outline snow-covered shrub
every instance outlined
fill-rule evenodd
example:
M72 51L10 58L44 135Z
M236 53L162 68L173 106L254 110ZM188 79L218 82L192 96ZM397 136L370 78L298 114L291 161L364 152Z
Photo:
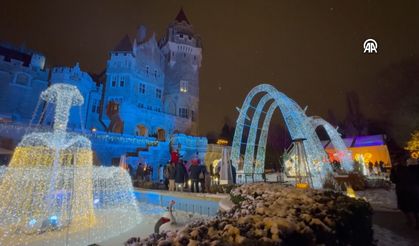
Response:
M355 190L365 190L366 186L366 181L367 183L365 176L358 172L350 172L348 175L348 181L350 186Z
M303 190L282 186L278 184L257 183L244 185L232 190L231 195L237 204L229 211L220 213L216 218L204 221L196 222L175 233L154 234L135 245L279 245L373 245L372 216L372 210L369 204L363 200L354 199L333 191Z

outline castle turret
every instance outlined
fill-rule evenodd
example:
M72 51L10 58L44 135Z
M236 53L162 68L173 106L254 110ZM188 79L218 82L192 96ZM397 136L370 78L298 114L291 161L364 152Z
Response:
M78 62L72 67L54 67L51 72L50 81L51 84L62 83L70 84L76 86L85 100L83 104L78 107L73 107L70 111L70 115L68 125L69 129L83 129L85 128L90 129L98 125L98 118L101 88L97 87L96 83L88 73L81 70ZM48 113L44 120L45 124L52 124L53 120L52 117L53 113ZM48 110L53 110L52 108Z
M45 56L36 51L30 50L24 47L17 47L7 43L0 43L0 121L14 121L24 123L28 123L33 117L33 122L39 121L38 114L41 111L37 107L40 93L48 87L48 79L49 69L45 68Z
M180 10L174 21L168 27L165 36L160 40L159 45L163 53L165 61L165 81L164 106L166 112L178 116L178 122L175 126L175 130L194 135L198 134L198 117L199 95L199 69L201 65L202 53L202 47L200 38L194 31L182 8Z

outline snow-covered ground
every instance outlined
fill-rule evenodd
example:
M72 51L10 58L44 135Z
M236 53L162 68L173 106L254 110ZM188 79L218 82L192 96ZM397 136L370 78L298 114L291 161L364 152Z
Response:
M388 190L384 189L369 189L362 191L357 191L355 196L366 199L372 206L375 210L393 211L397 211L397 200L394 188L392 188Z
M163 216L168 217L167 210L162 207L148 204L144 203L140 203L139 207L142 214L142 218L140 222L133 228L117 236L102 242L98 243L101 246L123 246L126 241L133 237L147 238L150 234L154 233L154 227L157 221ZM177 224L176 226L171 225L168 223L161 226L160 231L170 231L182 228L189 222L196 220L206 219L207 217L196 214L193 214L181 211L176 211L176 205L175 207L174 216L176 220Z
M419 242L415 242L400 236L396 234L389 230L374 224L373 227L374 233L374 237L377 241L377 245L380 246L410 246L419 245Z

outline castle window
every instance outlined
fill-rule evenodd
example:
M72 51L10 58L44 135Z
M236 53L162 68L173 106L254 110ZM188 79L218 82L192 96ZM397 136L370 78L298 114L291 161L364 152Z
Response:
M148 135L148 131L146 127L143 125L137 125L136 134L138 136L146 136Z
M161 99L162 95L162 93L161 89L156 89L156 98Z
M114 77L111 83L111 87L116 87L117 86L116 77Z
M100 107L99 101L95 99L93 99L91 111L94 113L99 113Z
M189 92L188 91L188 81L182 80L180 82L180 92L185 93Z
M147 110L152 110L152 106L148 105L147 106Z
M160 107L156 107L155 109L157 112L161 112L161 111Z
M20 73L16 75L15 84L22 86L29 86L30 78L28 75L21 73Z
M154 70L154 77L157 78L157 70Z
M93 100L92 105L91 111L94 113L96 112L96 109L98 109L97 104L97 100Z
M139 103L138 106L138 107L142 109L143 107L144 109L144 104L143 103Z
M140 83L139 86L139 93L141 94L145 94L145 89L146 91L145 84L141 83Z
M179 108L179 117L186 118L188 118L188 109L186 108Z
M120 87L124 87L125 83L124 79L123 81L122 79L120 82Z
M191 119L192 121L196 121L195 112L196 111L191 110Z
M183 34L180 34L180 38L183 38Z
M149 66L146 66L146 73L148 76L149 72Z
M108 101L110 102L114 102L119 104L123 102L123 98L121 97L109 97Z

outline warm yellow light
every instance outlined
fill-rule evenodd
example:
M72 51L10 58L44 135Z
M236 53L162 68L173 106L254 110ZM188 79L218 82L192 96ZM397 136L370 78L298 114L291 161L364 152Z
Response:
M361 153L356 153L354 157L355 160L359 162L369 163L371 160L373 156L371 153L367 152L366 153L360 154Z
M216 143L216 144L221 145L227 145L228 144L228 140L222 139L218 139Z
M407 143L405 149L411 152L411 153L415 153L416 151L416 155L418 155L419 149L419 130L417 130L413 133L412 134L411 138Z
M0 194L2 194L0 201L0 208L16 208L12 211L19 221L13 225L28 234L34 233L40 228L34 224L44 223L45 218L55 217L59 223L68 223L65 221L72 221L68 229L72 233L93 227L96 223L93 204L92 151L88 149L74 149L56 150L42 146L18 146L15 150L7 171L3 176L0 188ZM57 198L68 195L63 191L69 189L68 184L72 184L71 196L70 200L62 199L60 204ZM55 177L51 171L54 166L54 161L57 168ZM44 200L52 195L57 197L48 202ZM72 175L66 175L68 169L72 169ZM20 191L18 195L9 191ZM45 205L52 208L46 209ZM33 224L33 229L29 225ZM44 237L48 237L46 233Z
M348 186L346 190L346 194L347 196L352 198L356 198L356 194L352 187L350 186Z
M308 189L309 187L310 186L306 183L297 183L296 186L296 188L301 189Z

